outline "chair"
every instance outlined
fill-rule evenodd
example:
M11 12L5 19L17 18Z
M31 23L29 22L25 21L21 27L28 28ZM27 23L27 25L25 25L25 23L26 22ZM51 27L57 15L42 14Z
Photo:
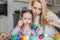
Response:
M13 23L14 27L12 28L15 28L18 22L20 15L18 14L13 14Z

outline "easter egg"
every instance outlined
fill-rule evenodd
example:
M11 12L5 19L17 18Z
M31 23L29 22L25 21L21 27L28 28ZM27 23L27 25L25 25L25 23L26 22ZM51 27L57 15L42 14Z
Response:
M17 34L14 34L12 38L12 40L17 40L18 36Z
M20 37L20 40L23 40L23 37Z
M40 35L39 34L39 39L43 39L45 37Z
M55 34L55 37L60 38L60 34Z
M44 33L42 34L40 35L46 37L48 36L46 33Z
M44 37L43 40L48 40L48 35L46 33L42 33L44 34L40 34Z
M14 34L13 37L14 38L18 37L18 35L16 34Z
M54 40L59 40L59 38L54 38Z
M20 37L20 40L29 40L29 37L27 35L23 35L25 36Z
M12 38L12 40L16 40L18 38Z
M29 40L29 36L27 35L26 34L27 40Z
M32 28L35 30L37 30L38 26L37 25L33 25Z
M23 36L23 40L27 40L27 37L25 36Z
M16 40L20 40L20 36L19 38L18 36Z

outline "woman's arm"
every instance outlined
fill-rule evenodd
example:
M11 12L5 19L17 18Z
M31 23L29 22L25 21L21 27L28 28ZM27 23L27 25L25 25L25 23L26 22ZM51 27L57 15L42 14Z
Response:
M57 22L53 24L54 26L60 29L60 23L57 23Z
M44 17L49 24L55 26L60 29L60 19L56 16L58 15L56 15L52 12L48 12L48 15Z

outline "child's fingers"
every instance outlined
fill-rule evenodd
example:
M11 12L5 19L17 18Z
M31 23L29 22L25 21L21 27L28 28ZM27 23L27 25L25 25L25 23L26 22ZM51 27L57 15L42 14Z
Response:
M22 26L23 25L23 21L21 20L18 21L18 26Z
M22 19L21 21L20 19L19 23L23 23Z
M23 22L24 21L20 20L19 19L18 24L23 23Z

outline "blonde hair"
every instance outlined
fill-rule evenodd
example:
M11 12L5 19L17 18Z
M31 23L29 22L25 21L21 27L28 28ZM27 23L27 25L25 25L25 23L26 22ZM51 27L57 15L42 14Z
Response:
M29 7L32 7L34 3L34 2L38 2L41 3L42 7L42 11L40 19L41 20L40 23L41 26L44 26L48 23L44 20L44 16L46 16L48 11L47 5L45 0L31 0L30 4L29 2Z

